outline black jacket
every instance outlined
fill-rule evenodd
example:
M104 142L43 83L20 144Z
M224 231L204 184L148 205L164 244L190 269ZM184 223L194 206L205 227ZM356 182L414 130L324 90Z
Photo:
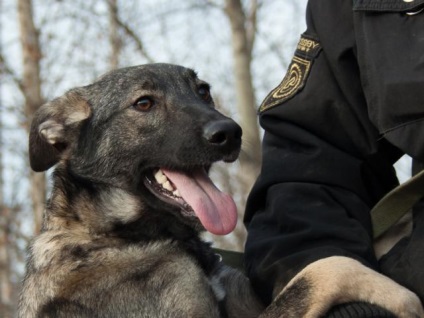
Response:
M281 84L268 95L260 108L260 122L265 131L263 143L263 164L261 173L248 199L245 221L248 232L245 254L248 275L263 300L268 303L272 300L273 292L278 293L285 284L309 263L328 256L341 255L352 257L373 268L378 269L372 246L372 234L369 211L381 197L398 184L393 164L405 153L424 162L424 13L412 15L406 13L418 11L424 7L424 0L405 2L401 0L310 0L307 9L307 30L302 36L286 75Z

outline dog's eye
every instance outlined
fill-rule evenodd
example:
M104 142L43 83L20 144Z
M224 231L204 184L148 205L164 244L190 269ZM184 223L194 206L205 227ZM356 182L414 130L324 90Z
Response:
M147 111L154 106L154 102L152 98L148 97L140 97L133 105L133 106L136 110L143 111Z
M202 99L208 102L211 100L210 88L208 87L209 86L203 85L198 88L198 92Z

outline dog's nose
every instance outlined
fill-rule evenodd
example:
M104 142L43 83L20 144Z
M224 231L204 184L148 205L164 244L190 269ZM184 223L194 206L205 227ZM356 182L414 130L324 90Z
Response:
M225 120L213 121L206 125L203 130L203 135L206 140L211 144L215 146L226 146L237 145L241 143L242 130L240 126L236 123L230 119L223 119Z

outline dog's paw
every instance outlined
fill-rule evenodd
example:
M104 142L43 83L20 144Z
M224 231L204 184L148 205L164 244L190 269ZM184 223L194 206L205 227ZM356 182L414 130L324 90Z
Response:
M344 303L359 301L375 304L391 312L400 318L424 318L424 310L418 297L412 292L398 284L389 278L380 274L351 258L337 256L323 259L309 265L296 275L276 298L269 308L265 312L264 317L275 317L288 318L295 317L314 318L324 316L333 306Z
M399 293L395 292L391 297L392 300L396 300L394 301L393 306L389 304L388 309L392 311L396 315L400 318L406 318L410 317L419 318L424 318L424 310L420 300L414 293L400 286L403 290L399 290ZM390 307L393 307L391 310Z
M337 264L337 269L330 272L335 276L333 276L339 283L339 295L333 295L337 297L333 300L330 294L328 301L338 304L355 301L362 301L377 305L391 312L400 318L424 318L424 310L420 300L415 293L400 285L389 278L367 267L355 260L344 257L333 257L327 259L329 266Z

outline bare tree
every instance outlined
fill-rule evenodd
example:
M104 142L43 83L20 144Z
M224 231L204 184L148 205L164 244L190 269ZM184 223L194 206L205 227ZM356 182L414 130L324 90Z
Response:
M9 237L11 225L11 214L10 210L6 204L3 195L4 183L3 151L0 151L0 311L5 318L11 318L13 315L15 301L13 292L14 290L14 286L11 280L11 262L9 244ZM0 43L0 74L6 73L1 47L1 40ZM3 125L0 121L0 147L4 148L3 139ZM0 119L3 112L3 101L1 93L1 86L0 88ZM0 11L2 4L0 0Z
M139 54L145 59L147 63L154 63L155 59L149 54L145 48L144 42L143 42L142 38L136 28L135 28L129 23L123 19L120 18L117 10L113 11L109 10L112 12L111 18L113 16L111 20L111 31L114 27L117 33L121 29L125 35L129 40L133 42ZM116 0L109 0L110 4L114 2L116 7ZM121 45L122 47L122 42Z
M12 317L12 310L13 304L12 293L13 287L12 283L10 279L10 260L8 246L8 241L10 225L10 213L6 206L2 203L0 206L0 312L2 312L4 316L2 317Z
M3 161L3 151L0 151L0 310L6 318L12 317L12 305L13 301L12 294L12 286L10 278L10 269L11 267L8 246L10 215L4 200L3 193L4 186ZM3 64L1 40L0 38L0 74L3 73ZM3 126L0 121L0 147L3 148ZM0 119L2 116L3 106L2 102L1 87L0 88ZM0 11L2 8L2 3L0 0ZM0 23L0 31L2 25Z
M111 51L110 60L110 68L115 69L119 67L119 59L121 51L122 45L122 41L119 35L119 26L120 28L118 13L117 0L108 0L109 22L109 39Z
M5 317L12 317L12 291L13 287L10 278L10 260L8 246L10 223L10 212L5 203L3 197L3 187L4 189L3 174L2 153L0 150L0 312L2 312ZM0 145L2 145L2 133L2 126L0 123Z
M237 107L240 117L240 121L243 131L243 150L240 158L241 174L244 178L246 192L249 191L258 174L261 160L261 152L259 128L257 122L255 92L253 84L251 68L252 56L252 52L255 40L257 11L259 6L257 0L250 1L250 9L246 15L240 0L226 0L224 10L229 20L231 27L234 71L236 91Z
M34 23L32 5L32 0L18 0L18 17L20 29L20 39L23 59L22 63L23 69L21 89L24 97L25 128L29 133L30 125L34 113L44 102L41 91L40 62L42 55L39 43L39 35ZM46 194L46 181L44 173L37 173L30 171L30 194L32 202L32 208L34 216L34 228L35 234L39 232L41 226Z

